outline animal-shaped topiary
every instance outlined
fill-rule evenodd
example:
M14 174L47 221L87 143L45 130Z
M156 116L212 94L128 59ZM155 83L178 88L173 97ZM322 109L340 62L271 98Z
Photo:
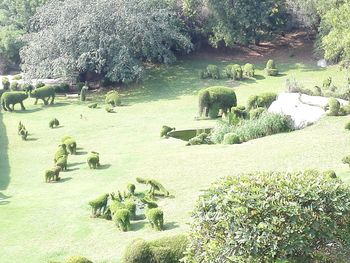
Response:
M67 149L68 149L69 153L73 155L76 154L77 144L75 140L74 138L73 140L73 138L69 136L66 136L62 138L61 142L66 145Z
M51 99L50 104L54 104L55 94L55 87L45 86L43 87L37 88L31 92L30 91L30 95L31 97L36 99L34 104L36 105L39 99L41 99L44 103L44 105L48 105L49 103L50 97Z
M145 198L141 198L140 201L144 204L145 204L148 209L155 208L159 207L158 206L157 203L152 200L148 197L143 197Z
M175 127L172 128L168 126L164 125L163 125L160 132L160 137L168 137L168 133L176 129L175 128Z
M208 144L212 144L212 143L207 133L202 133L198 135L197 136L190 139L186 145L186 146L197 145Z
M154 194L161 194L165 196L169 196L169 193L161 183L155 180L151 179L144 178L138 177L137 176L136 181L141 184L145 184L150 186L150 190L147 192L152 196L156 195ZM157 190L157 193L156 192Z
M277 76L278 74L279 73L277 68L276 67L274 60L270 59L270 61L269 59L266 65L265 71L268 76Z
M350 155L349 155L347 156L346 156L342 158L342 162L345 164L348 164L350 168Z
M27 93L23 92L11 91L7 91L9 92L4 92L1 97L1 102L2 106L5 111L13 111L16 104L20 104L22 110L26 110L25 109L23 102L24 100L28 98L28 97Z
M92 209L92 216L98 216L102 214L106 211L108 200L109 194L104 194L89 202L89 204Z
M150 209L147 209L146 214L147 219L148 219L150 224L153 229L160 231L164 229L164 215L163 211L159 208L154 208Z
M205 109L205 117L209 117L209 113L214 107L218 112L215 114L211 114L216 116L220 109L224 114L232 108L232 107L237 105L236 95L233 89L231 88L219 86L215 86L200 90L198 94L199 96L199 116L203 116L203 112Z
M90 169L95 169L101 166L100 165L99 153L95 152L92 151L89 155L87 159L87 163L88 163Z
M248 77L254 77L255 73L254 65L250 63L246 63L244 66L243 71L245 76Z
M60 144L62 145L59 145L57 150L55 154L54 160L55 164L59 158L63 156L68 156L68 152L66 148L67 148L65 144Z
M45 171L45 182L57 181L61 178L59 178L59 174L61 170L61 167L57 166L53 167L52 169L48 170Z
M88 86L86 85L84 86L83 86L80 92L80 101L86 101L87 92L88 90Z
M55 164L60 167L62 171L67 170L68 155L64 155L60 156L57 160Z
M49 123L49 127L51 128L58 127L60 123L59 122L55 117L54 119L52 119Z
M133 184L128 184L127 187L128 191L132 196L135 195L136 186Z
M115 223L119 229L125 232L129 230L130 228L130 213L128 209L118 209L113 216L113 219Z
M132 220L136 218L136 204L133 200L127 199L124 204L126 209L129 211L130 215L130 219Z
M110 91L106 94L105 103L108 104L112 105L113 107L118 106L122 105L121 104L121 100L120 96L118 92L114 90Z
M2 80L2 85L4 90L8 90L10 87L10 82L8 78L7 77L3 77Z
M88 105L88 108L97 108L98 103L97 105L97 103L92 103Z

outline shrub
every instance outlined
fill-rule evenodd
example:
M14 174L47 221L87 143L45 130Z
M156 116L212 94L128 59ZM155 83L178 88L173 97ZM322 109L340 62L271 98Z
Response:
M164 125L163 125L160 132L160 137L168 137L168 133L176 129L175 128L175 127L172 128L168 126Z
M350 130L350 122L347 122L345 126L345 129Z
M22 78L23 77L19 74L13 76L13 80L21 80Z
M55 88L51 86L42 86L44 87L37 88L29 94L34 98L36 99L34 104L38 104L37 103L40 98L43 102L45 106L49 104L49 100L51 99L50 104L54 104L55 94Z
M329 108L329 110L327 114L330 116L337 116L339 115L340 105L339 101L338 100L334 98L330 98L328 102Z
M331 178L337 178L337 176L334 170L326 170L328 171L324 171L323 174L325 176Z
M252 109L249 113L249 118L255 120L253 119L258 119L265 111L266 113L266 108L262 107L257 107L259 108Z
M58 127L60 123L59 122L55 117L54 119L52 119L49 123L49 127L51 128Z
M208 114L209 118L214 119L218 117L220 110L220 106L216 103L214 103L209 109L209 110Z
M349 249L350 221L350 187L337 178L329 178L316 171L315 172L293 173L272 172L268 173L251 173L225 178L216 183L200 197L193 214L187 257L188 262L312 262L312 258L320 252L332 247L343 247L342 252ZM344 262L340 260L326 260L322 262Z
M116 106L120 106L121 104L121 99L118 92L113 90L114 91L110 91L106 94L105 103L108 104L109 104L114 107Z
M140 239L138 239L131 242L126 248L123 257L122 262L125 263L156 263L154 257L153 253L149 244L149 243L144 240Z
M89 87L85 86L81 89L80 94L80 101L86 101L86 99L88 88Z
M97 103L92 103L88 105L88 108L97 108L98 103L97 105Z
M26 110L25 109L23 102L24 100L28 98L27 94L25 92L7 91L3 93L1 97L1 104L3 108L6 112L7 110L11 111L15 109L14 108L15 104L20 104L22 110ZM11 106L12 104L12 108Z
M255 69L253 64L247 63L244 66L243 70L244 74L244 76L249 77L254 77L255 75Z
M215 65L208 65L206 69L202 71L201 70L200 77L204 79L207 78L219 79L220 77L220 73L219 68Z
M164 226L164 215L163 211L159 208L151 208L153 209L148 209L146 212L146 216L153 230L154 229L159 231L163 230Z
M74 256L70 258L64 263L93 263L93 262L86 258L81 256Z
M226 135L225 133L223 140L223 144L238 144L240 143L240 139L239 136L238 136L234 133L227 133Z
M8 90L10 87L10 82L8 78L6 77L2 77L2 85L4 90Z
M268 93L263 93L259 95L253 95L248 98L247 105L248 110L254 109L259 107L263 107L267 108L276 100L277 96L277 94L272 92L266 92Z
M323 81L323 86L322 84L323 88L328 89L331 87L332 82L332 78L330 77L329 77Z
M246 119L248 116L248 114L245 107L243 106L235 106L237 107L232 107L231 109L231 113L235 115L238 118L242 119Z
M90 152L89 156L87 158L87 162L90 169L98 169L96 168L100 167L100 162L99 153L95 152Z
M130 219L134 219L136 216L136 203L133 201L128 199L128 200L125 201L125 208L129 211L130 215Z
M92 215L94 216L98 216L104 213L106 210L108 199L109 194L104 194L100 196L89 202L89 206L91 207L92 211Z
M54 87L56 93L66 93L70 91L70 87L69 84L65 83L61 83L61 84L51 86Z
M198 106L198 110L199 116L202 116L204 111L207 118L209 115L217 117L218 109L219 109L226 113L230 108L237 105L236 95L233 89L231 88L220 86L215 86L206 88L199 91L198 95L199 99Z
M127 186L128 192L132 195L136 194L135 193L136 187L134 184L128 184Z
M212 144L212 143L207 133L203 132L205 133L202 133L190 139L186 145L187 146L194 145L211 144Z
M86 84L82 82L78 82L76 85L76 88L79 93L81 90L85 85Z
M23 85L22 83L21 89L24 91L28 92L32 92L34 88L34 86L32 84L28 83L24 83Z
M116 224L118 228L124 232L128 231L130 228L130 213L128 209L118 209L115 213L113 219Z
M18 91L20 88L20 86L17 81L12 81L10 85L10 89L13 91Z
M240 65L238 64L229 64L231 65L227 65L225 69L225 73L227 77L235 80L239 80L242 79L243 75L243 71Z
M269 59L266 65L265 71L268 76L277 76L278 74L278 70L277 70L275 65L274 60L270 59L270 61Z
M342 162L345 164L348 164L350 168L350 155L349 155L347 156L346 156L342 158Z

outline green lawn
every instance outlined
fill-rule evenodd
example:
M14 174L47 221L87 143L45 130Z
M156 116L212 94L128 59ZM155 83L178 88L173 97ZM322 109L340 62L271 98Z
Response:
M150 70L150 77L139 87L134 87L132 92L124 93L123 101L127 106L117 108L117 113L107 114L103 106L98 109L88 109L86 104L59 99L54 107L33 106L33 100L26 100L27 111L12 113L2 111L0 115L0 185L0 203L0 263L22 262L31 263L46 262L50 260L62 260L72 255L83 255L96 262L118 262L127 243L136 238L150 239L186 231L193 206L199 194L218 178L243 172L259 170L298 170L308 168L333 169L345 179L349 180L350 169L341 163L341 158L349 153L350 137L343 127L350 117L326 117L316 124L303 130L263 138L239 145L207 145L186 147L184 142L176 139L159 139L159 129L164 124L174 126L178 129L213 126L215 121L196 121L197 103L196 92L203 87L222 84L236 87L239 104L244 104L249 95L269 91L279 91L284 89L284 81L289 75L304 81L306 86L321 85L324 78L331 76L339 86L345 78L336 67L322 71L308 64L297 64L295 59L279 65L282 75L278 77L263 77L263 71L258 70L258 79L240 82L204 80L198 78L198 71L209 63L225 66L228 62L192 58L178 63L170 67L154 68ZM123 233L117 230L112 221L90 218L88 201L103 193L125 189L127 184L134 181L137 176L159 179L175 198L164 199L159 203L165 212L166 232L153 232L144 221L133 222L133 231ZM55 149L64 135L70 135L77 139L79 155L69 157L69 171L61 174L63 180L59 183L45 184L43 176L44 171L52 166ZM86 153L92 150L99 152L103 170L89 170L86 162ZM18 121L23 122L30 133L29 141L23 142L17 134ZM48 129L48 121L55 117L61 122L62 128ZM143 188L137 184L139 190Z

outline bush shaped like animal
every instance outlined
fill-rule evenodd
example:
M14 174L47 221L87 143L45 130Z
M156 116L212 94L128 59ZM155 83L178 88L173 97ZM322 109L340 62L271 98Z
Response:
M18 134L19 136L20 132L24 127L25 130L25 128L24 124L20 121L18 125Z
M97 105L97 103L92 103L88 105L88 108L97 108L98 103Z
M59 145L57 150L55 154L54 160L55 164L59 158L63 156L68 156L68 153L67 148L65 144L60 144L62 145Z
M4 90L8 90L10 87L10 82L8 78L7 77L3 77L2 80L2 85Z
M133 201L129 199L127 199L124 204L126 209L128 210L130 214L130 218L131 220L136 218L136 203Z
M68 155L64 155L60 156L57 160L55 164L60 167L62 171L67 170Z
M105 103L108 104L109 104L114 107L116 106L120 106L121 104L121 100L120 96L118 92L113 90L114 91L110 91L106 94Z
M102 214L106 211L108 200L109 194L104 194L89 202L89 206L91 207L92 211L92 216L98 216Z
M235 80L239 80L242 79L243 75L243 71L240 65L238 64L232 64L227 66L226 65L225 72L227 77Z
M86 101L86 99L88 88L87 86L83 86L80 92L80 101Z
M268 76L277 76L278 74L278 69L276 68L274 60L270 59L270 61L269 59L266 65L265 71Z
M231 109L231 113L235 115L237 116L235 117L242 119L246 119L248 116L248 114L245 107L243 106L235 106L237 107L232 107Z
M12 91L10 92L4 92L1 97L1 102L2 106L5 111L13 111L16 104L20 104L21 108L21 110L25 110L25 108L23 102L25 100L29 97L28 96L25 92L20 92Z
M250 78L255 76L255 69L253 64L247 63L244 65L243 72L244 76Z
M260 107L250 110L249 114L249 118L252 119L257 119L265 112L266 112L267 109L263 107Z
M325 176L329 178L334 178L332 179L337 178L337 176L334 170L326 170L328 171L324 171L323 174Z
M128 191L132 196L135 195L136 186L133 184L128 184L127 187Z
M323 86L322 84L323 88L328 89L331 87L332 81L332 77L329 77L323 81Z
M248 98L247 106L248 110L254 109L260 107L268 108L276 99L277 98L277 94L276 93L268 92L267 93L263 93L259 95L253 95Z
M160 231L164 229L164 216L163 211L159 208L153 208L151 209L147 209L146 214L146 216L153 230L154 229Z
M213 86L215 87L211 87L200 90L198 96L199 94L199 116L202 116L204 111L205 111L205 117L208 117L209 113L210 110L214 107L216 107L222 110L222 112L226 112L232 108L232 107L237 105L237 102L236 95L233 89L227 87L217 86Z
M348 164L350 168L350 155L349 155L347 156L346 156L342 158L342 162L345 164Z
M334 98L330 98L328 102L329 108L329 112L328 110L327 115L332 116L337 116L339 115L340 105L340 104L338 100Z
M75 140L74 138L73 140L73 138L69 136L66 136L61 140L63 144L65 144L70 154L74 155L75 153L76 155L77 144Z
M212 144L212 143L207 133L202 133L198 135L197 136L190 139L186 145L186 146L197 145L208 144Z
M130 230L130 213L128 209L118 209L115 213L113 217L113 219L118 228L124 232Z
M54 104L55 94L55 88L50 86L46 86L38 88L37 88L30 93L30 95L31 97L36 99L34 104L36 105L39 99L43 101L44 105L48 105L49 104L49 100L51 99L50 104Z
M100 165L99 153L93 152L91 152L88 157L87 159L87 163L88 163L90 169L95 169L99 167Z
M121 200L117 199L119 200L113 200L109 206L110 212L111 210L111 215L113 216L118 210L122 209L126 209L126 207L124 203Z
M59 122L55 117L54 119L52 119L49 123L49 127L51 128L58 127L60 123Z
M16 81L12 81L10 85L10 90L15 91L19 91L20 89L20 84Z
M53 167L52 169L48 170L45 171L45 182L47 182L47 183L51 181L58 181L59 179L59 174L61 170L61 167L57 166Z
M161 183L157 181L152 179L149 179L138 177L136 179L138 183L143 184L149 185L150 187L149 191L147 192L152 196L154 196L156 194L161 194L167 196L169 196L169 193Z
M160 132L160 137L168 137L168 133L176 129L175 128L175 127L172 128L168 126L164 125L163 125Z
M74 257L70 257L65 263L93 263L93 262L86 258L81 256L72 256Z
M144 204L145 204L148 209L156 208L158 207L157 203L156 203L150 199L146 197L142 198L139 200Z
M238 135L234 133L228 133L224 135L223 144L227 144L229 145L234 144L238 144L240 143L240 139Z
M202 71L201 70L200 76L202 79L209 78L216 79L220 79L220 73L219 68L215 65L208 65L206 69Z

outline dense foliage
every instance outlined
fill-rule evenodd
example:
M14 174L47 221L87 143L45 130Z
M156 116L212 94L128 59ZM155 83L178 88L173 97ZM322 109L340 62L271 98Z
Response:
M345 251L349 249L350 221L350 188L340 180L314 170L310 170L302 173L282 173L278 172L262 173L250 173L223 179L212 186L198 201L193 216L187 262L280 262L284 260L290 260L285 262L345 262L347 256Z
M146 0L136 1L117 0L113 1L107 0L81 0L75 1L67 0L65 1L52 1L39 10L33 18L32 33L26 36L27 45L21 52L23 63L22 67L25 73L32 77L46 77L67 76L71 77L90 72L98 73L113 81L128 82L137 80L142 77L143 67L142 62L147 61L170 63L175 60L174 52L181 51L189 51L191 47L190 39L183 33L180 21L175 12L163 1L150 1Z

